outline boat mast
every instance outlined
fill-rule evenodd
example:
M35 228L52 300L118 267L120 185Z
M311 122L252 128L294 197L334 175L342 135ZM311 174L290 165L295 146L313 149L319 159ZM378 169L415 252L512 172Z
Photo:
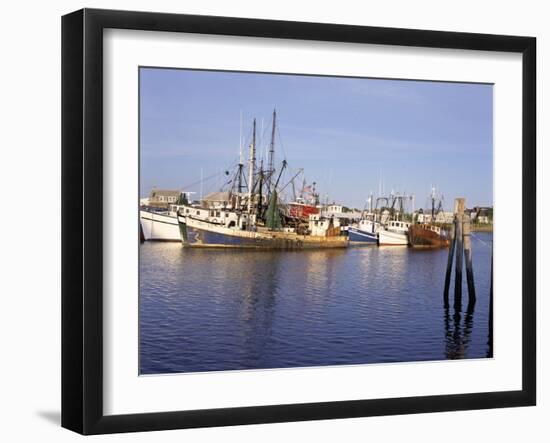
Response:
M248 187L248 211L250 215L252 213L253 205L252 197L253 197L252 190L253 192L253 178L255 167L255 161L256 127L256 118L253 121L253 129L252 142L250 146L249 164Z
M432 186L431 199L431 205L432 203L431 210L431 221L434 222L435 220L435 188L436 187Z
M202 207L203 193L203 169L201 166L200 173L200 204Z
M259 181L258 194L258 201L257 214L260 218L262 215L262 201L263 195L262 197L263 180L264 176L263 165L263 157L260 162L260 167L258 181Z
M238 173L238 177L237 182L238 180L238 186L239 199L242 192L243 182L242 184L243 166L243 152L242 139L243 141L242 132L242 112L241 110L240 117L240 130L239 151L239 158Z
M274 173L274 148L275 144L276 122L276 111L274 108L273 112L272 129L271 137L269 154L268 159L268 168L267 172L269 175L268 184L269 192L271 192L271 184L272 180L271 178Z

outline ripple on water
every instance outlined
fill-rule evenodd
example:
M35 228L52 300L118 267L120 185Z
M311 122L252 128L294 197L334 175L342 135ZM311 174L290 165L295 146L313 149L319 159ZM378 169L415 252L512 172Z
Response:
M442 290L447 250L419 251L396 247L363 247L340 250L287 252L283 251L233 251L186 249L175 243L144 243L140 247L140 369L143 374L305 366L436 360L451 358L478 358L487 356L488 298L490 275L490 244L493 235L477 233L481 241L473 241L477 300L474 309L468 314L467 295L459 309L443 307Z

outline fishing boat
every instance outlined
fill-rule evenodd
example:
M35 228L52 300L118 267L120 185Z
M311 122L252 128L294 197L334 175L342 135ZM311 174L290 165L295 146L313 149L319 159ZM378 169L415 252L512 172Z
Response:
M267 169L263 165L262 160L258 169L256 162L256 119L253 120L252 139L249 149L248 173L245 177L243 157L241 148L240 162L231 183L230 197L226 200L232 202L224 207L211 208L203 204L199 207L184 205L179 209L177 217L180 237L184 246L191 247L282 249L335 248L348 247L348 239L340 234L340 228L338 219L323 217L317 213L302 213L299 218L308 220L306 226L297 223L293 226L287 223L280 194L289 183L280 186L281 177L288 164L285 159L276 174L274 163L274 146L276 115L273 111L272 134Z
M248 222L254 223L252 219L241 218L240 225L235 213L229 213L229 217L214 221L209 219L201 219L194 216L178 216L181 239L184 246L193 247L236 248L271 249L285 249L289 250L302 249L335 248L343 248L348 246L348 241L346 237L340 235L338 226L331 225L331 221L314 219L319 216L313 216L310 222L313 233L304 235L298 233L292 228L280 230L272 230L268 227L257 226L253 229L247 229Z
M373 244L373 245L378 243L378 233L380 226L379 224L373 221L364 219L366 220L361 220L354 226L350 226L347 228L349 241L353 243L368 244Z
M431 204L431 212L428 222L413 224L409 227L409 241L412 247L417 248L437 248L448 247L450 242L448 230L444 229L442 225L436 223L437 214L443 210L442 203L442 197L438 198L435 187L432 187L430 196ZM438 199L437 208L436 207L436 202Z
M145 209L139 209L139 216L141 232L144 240L171 241L180 241L180 236L177 217L166 212L158 212Z
M180 241L180 235L176 211L166 211L160 212L144 208L140 208L140 228L143 241Z
M140 241L181 241L177 216L178 210L183 207L182 205L188 203L188 195L191 193L176 191L169 191L174 196L171 203L167 203L162 207L156 206L149 204L149 199L143 199L148 202L140 205ZM154 194L155 190L151 192Z
M401 221L396 220L392 220L382 229L380 229L378 233L379 237L379 245L394 245L407 246L409 243L408 230L412 223Z
M378 233L381 228L380 220L384 213L383 207L379 207L379 203L385 200L387 205L387 198L383 197L376 198L376 208L373 209L372 201L373 201L372 193L367 200L367 203L369 207L368 212L364 209L362 218L357 222L347 228L349 239L352 244L358 244L373 245L378 243Z
M404 208L404 201L412 197L397 194L392 196L392 203L389 211L390 219L382 225L383 227L378 231L379 245L406 246L409 244L408 230L412 223L403 220Z
M310 215L319 214L320 210L319 205L319 196L315 188L316 184L314 181L311 185L307 185L304 178L301 188L300 193L292 202L288 203L287 208L286 215L290 218L308 221Z
M448 247L450 242L449 239L448 232L439 226L429 223L424 224L414 224L410 226L408 231L410 244L416 248L435 248Z

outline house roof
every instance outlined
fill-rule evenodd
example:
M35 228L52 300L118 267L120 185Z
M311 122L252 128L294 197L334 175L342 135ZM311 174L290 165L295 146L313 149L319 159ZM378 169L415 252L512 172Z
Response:
M203 197L203 201L228 201L230 196L230 192L213 192Z
M150 197L166 196L167 197L171 196L172 197L178 197L181 193L181 191L177 190L159 189L153 188L150 193Z

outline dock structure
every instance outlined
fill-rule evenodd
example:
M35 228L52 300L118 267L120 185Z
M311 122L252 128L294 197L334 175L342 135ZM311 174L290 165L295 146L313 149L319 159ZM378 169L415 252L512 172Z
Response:
M469 304L474 304L476 299L472 258L470 217L464 214L465 202L465 198L455 198L454 218L451 230L451 239L446 270L444 290L444 299L445 307L449 306L449 293L453 262L454 256L456 256L455 267L455 298L454 300L455 306L460 306L462 301L462 277L463 263L465 260L466 268L466 272L469 300Z

